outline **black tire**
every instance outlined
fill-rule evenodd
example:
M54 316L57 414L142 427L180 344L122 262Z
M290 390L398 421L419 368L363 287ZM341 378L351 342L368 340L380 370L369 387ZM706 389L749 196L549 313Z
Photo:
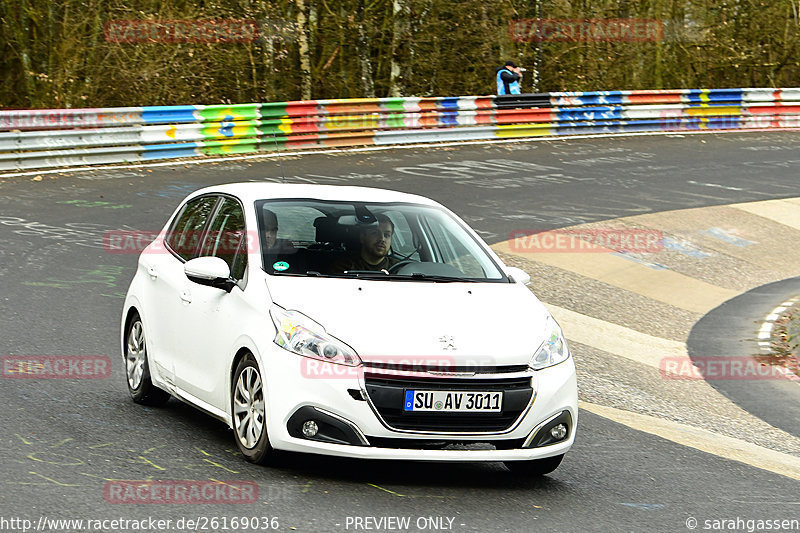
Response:
M132 316L126 329L124 348L124 358L126 374L126 381L130 395L135 403L151 406L163 406L169 399L171 394L154 386L150 378L149 363L145 335L142 321L137 312Z
M270 444L267 432L267 414L263 383L258 366L253 356L248 354L239 362L233 375L231 386L231 411L234 439L240 451L247 460L256 464L267 464L275 458L275 453Z
M556 456L537 460L517 461L508 461L503 464L514 474L519 476L538 477L551 473L559 466L564 456L563 454Z

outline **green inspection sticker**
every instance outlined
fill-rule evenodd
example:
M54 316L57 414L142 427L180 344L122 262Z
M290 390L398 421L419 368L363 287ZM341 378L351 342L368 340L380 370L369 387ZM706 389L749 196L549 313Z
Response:
M287 270L290 266L287 262L281 261L274 263L272 266L274 270L279 271L283 271Z

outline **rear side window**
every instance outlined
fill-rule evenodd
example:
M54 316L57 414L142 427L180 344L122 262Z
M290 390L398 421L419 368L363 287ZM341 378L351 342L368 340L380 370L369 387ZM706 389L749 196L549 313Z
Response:
M177 217L168 231L166 242L173 251L186 261L196 257L196 252L201 234L210 216L217 201L217 196L206 196L188 202L182 211Z

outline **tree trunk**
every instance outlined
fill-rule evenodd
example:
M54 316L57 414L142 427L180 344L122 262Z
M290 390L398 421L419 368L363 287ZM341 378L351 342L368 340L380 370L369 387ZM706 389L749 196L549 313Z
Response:
M358 54L361 71L361 84L363 97L374 98L375 94L372 67L370 60L370 52L371 48L369 39L367 35L365 27L367 23L366 18L365 0L360 0L358 6L358 12L355 23L356 23L358 36Z
M400 97L405 95L406 89L406 82L409 59L410 38L409 31L409 10L405 0L393 0L392 6L393 26L390 75L389 95L393 97Z
M536 93L540 92L541 80L541 75L540 71L542 62L542 52L543 44L542 40L537 38L535 42L535 52L533 68L531 73L532 81L532 92ZM541 0L535 0L534 9L534 19L538 21L538 19L542 18L542 11Z
M271 15L267 8L266 2L260 1L260 12L268 17L259 23L260 34L259 38L262 48L262 59L265 73L264 78L264 83L262 101L277 100L275 92L275 86L274 81L275 77L274 66L274 44L269 21L270 21L269 15Z
M298 39L300 63L301 99L306 100L311 100L311 84L312 86L309 49L308 28L305 0L297 0L298 14L297 13L298 35Z
M15 35L18 52L22 68L22 77L27 105L33 107L36 103L34 95L35 88L33 76L34 76L31 58L31 52L30 43L28 38L30 25L27 1L21 0L19 8L19 15L18 24L16 24L11 6L5 6L8 14L6 23L10 26Z

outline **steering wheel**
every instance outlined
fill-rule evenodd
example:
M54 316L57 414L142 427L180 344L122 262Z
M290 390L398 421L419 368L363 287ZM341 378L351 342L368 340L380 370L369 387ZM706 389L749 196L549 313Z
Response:
M407 260L402 260L388 268L387 272L390 274L394 274L398 272L403 266L416 262L417 261L411 260L409 260L405 259Z

